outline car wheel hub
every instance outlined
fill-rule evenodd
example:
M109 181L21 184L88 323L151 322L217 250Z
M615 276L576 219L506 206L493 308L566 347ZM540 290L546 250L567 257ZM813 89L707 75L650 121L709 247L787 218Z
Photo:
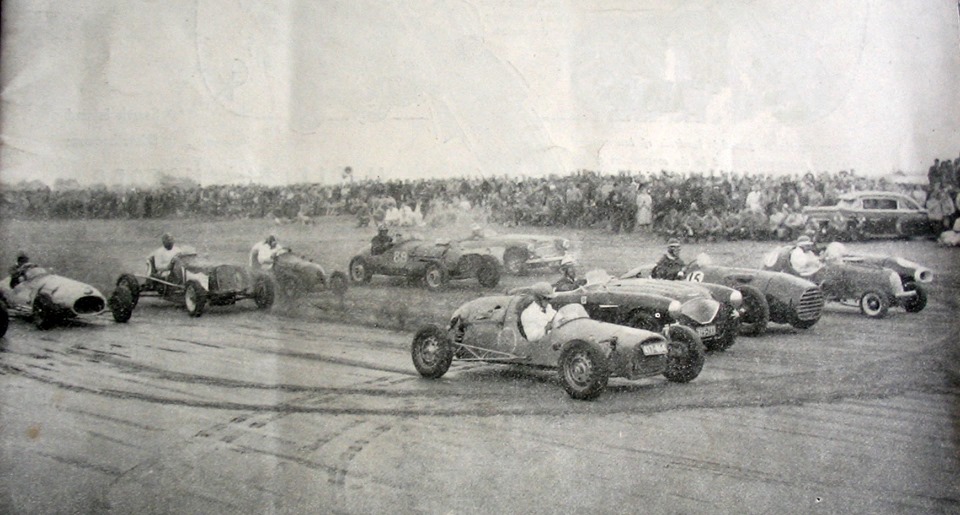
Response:
M438 341L434 338L430 338L425 340L424 340L421 346L421 358L426 365L433 365L437 360L437 356L439 348Z
M589 380L593 368L590 360L586 356L579 354L572 360L568 370L568 374L572 381L581 385L586 384Z

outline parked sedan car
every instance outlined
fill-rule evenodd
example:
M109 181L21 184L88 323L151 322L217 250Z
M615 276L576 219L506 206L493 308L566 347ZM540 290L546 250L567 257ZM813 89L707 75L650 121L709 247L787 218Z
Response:
M571 241L565 238L538 235L518 234L512 234L500 235L488 230L484 231L475 229L472 237L459 242L464 249L487 249L500 263L506 273L513 275L519 275L531 270L541 268L557 268L563 258L571 249Z
M24 271L22 280L11 288L10 276L0 279L0 333L1 338L6 332L10 315L32 320L37 327L43 330L67 320L97 316L109 309L115 321L121 323L128 322L134 308L131 293L127 288L121 286L116 289L108 300L93 286L55 274L46 268L38 266L30 266Z
M662 332L671 325L678 324L691 328L698 336L707 350L725 350L734 344L740 325L739 309L743 301L741 293L733 289L718 285L636 278L612 279L603 271L592 271L587 274L587 283L575 290L556 293L552 300L554 307L573 303L582 304L593 319L658 332Z
M735 267L717 266L709 255L700 254L685 267L683 279L690 282L718 284L738 290L744 299L741 309L741 334L755 336L762 334L769 322L788 324L799 329L811 328L820 318L824 304L823 293L818 285L806 279L781 272ZM646 264L632 270L622 277L649 277L654 265Z
M534 300L529 294L482 297L465 304L455 311L446 327L427 325L420 329L413 339L411 352L414 366L423 377L434 379L445 375L453 360L498 363L557 368L561 384L572 398L587 400L597 398L605 389L611 376L633 380L662 374L671 382L689 382L698 376L704 363L703 349L695 334L687 328L676 326L670 329L670 339L656 333L592 320L582 306L575 304L563 306L557 312L546 335L538 341L527 341L520 324L520 312Z
M374 255L368 246L351 259L349 266L350 281L359 283L371 281L372 275L402 276L421 280L428 289L436 290L450 280L476 278L482 287L494 287L500 282L501 268L495 257L484 249L465 249L456 242L442 241L432 243L419 239L410 239L397 242L384 252Z
M142 296L156 296L168 301L185 305L189 316L200 317L208 304L215 306L231 305L244 299L253 299L258 309L266 309L272 306L275 299L275 282L267 273L229 264L222 264L208 260L197 254L193 248L185 247L171 262L168 276L153 268L152 263L148 261L148 271L147 275L123 274L117 279L117 286L124 285L133 293L134 305Z
M898 193L878 191L861 191L842 195L835 206L805 207L803 212L808 218L808 224L813 226L822 239L858 240L866 238L925 236L931 235L931 228L926 210L910 197Z
M863 314L872 318L884 318L891 306L901 306L908 312L917 312L923 309L926 303L926 295L918 293L916 289L909 291L905 290L901 277L897 272L874 263L850 261L828 258L823 260L821 266L805 278L819 284L826 300L859 307ZM792 250L790 246L784 246L768 253L764 258L764 269L801 276L790 264L789 255Z

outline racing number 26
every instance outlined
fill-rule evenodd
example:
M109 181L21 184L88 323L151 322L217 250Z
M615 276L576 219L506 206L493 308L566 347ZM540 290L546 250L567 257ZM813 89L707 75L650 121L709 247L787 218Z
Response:
M397 263L402 263L407 261L408 259L408 254L404 251L395 251L393 257L393 261Z

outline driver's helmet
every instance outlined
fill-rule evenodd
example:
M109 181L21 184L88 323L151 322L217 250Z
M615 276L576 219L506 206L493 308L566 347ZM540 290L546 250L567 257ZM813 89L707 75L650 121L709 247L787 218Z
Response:
M588 272L584 276L587 285L600 284L604 284L610 281L613 278L604 270L592 270Z
M553 323L553 327L557 328L573 320L584 318L590 318L585 308L580 303L572 303L563 306L559 309L554 317Z

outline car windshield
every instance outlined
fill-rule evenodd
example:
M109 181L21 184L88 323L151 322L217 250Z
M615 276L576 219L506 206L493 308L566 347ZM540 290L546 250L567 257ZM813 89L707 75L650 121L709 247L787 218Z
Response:
M854 209L858 207L858 201L855 199L848 198L844 199L840 199L837 205L838 207L843 208L850 209Z

